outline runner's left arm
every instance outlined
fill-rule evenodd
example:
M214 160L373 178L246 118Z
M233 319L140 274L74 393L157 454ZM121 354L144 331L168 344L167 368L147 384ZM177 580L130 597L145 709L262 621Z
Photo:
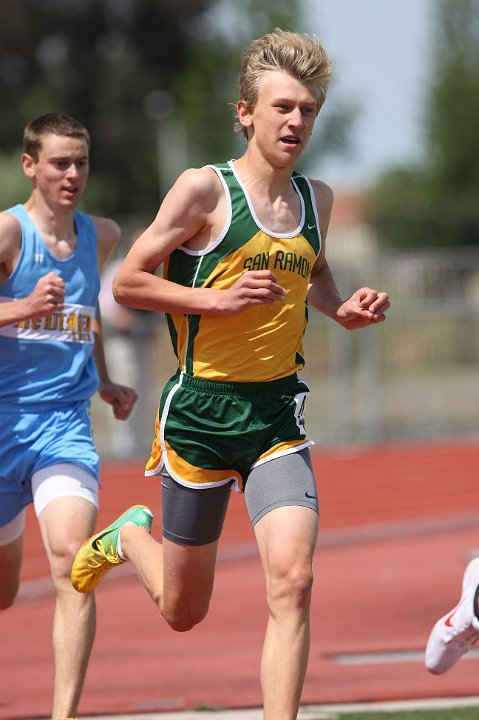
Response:
M344 299L341 294L326 258L326 252L325 241L329 224L333 202L333 194L330 188L322 182L313 182L316 196L316 200L320 222L322 242L321 250L313 268L308 293L308 301L310 305L337 322L347 329L351 330L382 322L387 318L385 314L390 305L388 293L365 287L358 289L348 298Z

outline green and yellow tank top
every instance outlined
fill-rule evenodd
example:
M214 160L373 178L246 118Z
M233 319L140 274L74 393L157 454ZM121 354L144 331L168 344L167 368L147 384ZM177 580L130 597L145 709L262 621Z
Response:
M185 286L226 289L232 286L244 271L270 269L276 276L278 284L287 289L284 301L255 306L229 317L174 314L166 315L172 343L182 372L201 378L226 382L264 382L288 376L300 370L304 364L302 342L307 322L307 292L312 269L321 245L319 222L312 185L306 177L293 172L292 182L301 202L301 219L297 229L287 234L274 233L263 226L257 218L250 198L231 162L209 166L217 173L224 187L227 200L227 219L221 235L205 250L191 250L183 246L177 248L164 264L164 278Z

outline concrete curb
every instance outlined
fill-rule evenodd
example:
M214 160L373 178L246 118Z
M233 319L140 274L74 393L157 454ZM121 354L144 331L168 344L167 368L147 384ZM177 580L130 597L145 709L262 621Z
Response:
M340 720L341 715L346 713L384 711L442 709L460 707L478 707L479 714L479 696L458 698L437 698L414 700L380 702L301 706L297 720ZM262 720L263 715L261 709L228 710L194 710L177 712L98 716L82 717L82 720Z

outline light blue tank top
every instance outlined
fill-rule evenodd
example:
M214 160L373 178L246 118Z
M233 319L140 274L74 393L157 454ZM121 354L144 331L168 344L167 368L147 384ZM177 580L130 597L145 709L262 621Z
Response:
M100 286L98 266L96 229L91 219L83 212L76 211L74 217L77 234L77 243L74 253L69 258L59 259L52 255L23 205L19 204L7 210L20 221L22 228L22 246L18 262L10 277L0 287L0 302L28 296L40 278L50 272L54 272L63 278L65 285L65 303L63 311L9 325L0 328L0 411L22 406L28 411L45 410L60 403L71 403L88 401L98 387L98 377L92 354L94 341L93 326Z

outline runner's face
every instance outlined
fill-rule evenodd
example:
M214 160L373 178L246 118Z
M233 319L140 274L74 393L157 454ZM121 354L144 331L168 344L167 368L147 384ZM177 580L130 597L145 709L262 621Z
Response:
M76 206L81 198L85 189L89 172L89 151L86 140L50 134L45 136L36 162L30 155L23 154L22 161L26 175L33 180L34 185L49 204L67 208Z
M253 138L265 154L272 157L281 165L294 164L303 152L311 135L317 114L317 90L312 83L303 83L288 73L281 71L268 71L261 80L256 106L246 114L246 123L255 130Z

